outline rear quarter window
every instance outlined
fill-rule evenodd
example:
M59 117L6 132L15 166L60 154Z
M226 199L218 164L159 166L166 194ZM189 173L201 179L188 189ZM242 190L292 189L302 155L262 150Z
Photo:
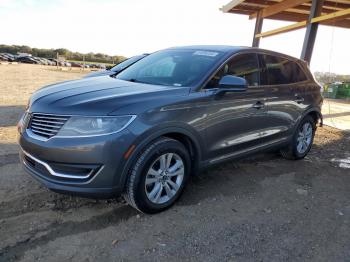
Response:
M301 82L307 80L307 78L304 72L298 63L285 58L269 55L263 55L263 57L265 64L266 80L269 85L276 85L296 83Z

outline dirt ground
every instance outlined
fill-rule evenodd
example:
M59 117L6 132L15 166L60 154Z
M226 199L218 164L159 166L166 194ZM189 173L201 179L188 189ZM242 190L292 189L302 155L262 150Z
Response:
M248 159L226 163L203 172L200 177L191 180L179 202L168 211L152 216L140 214L120 200L91 200L57 194L47 190L23 171L20 166L17 153L15 124L24 108L28 97L34 90L47 83L82 77L81 72L56 72L42 66L22 65L0 66L0 261L192 261L350 261L350 134L330 127L318 128L314 145L308 157L300 161L288 161L273 153L259 155Z
M324 100L322 111L324 122L326 125L334 127L343 130L350 130L350 99L345 100L333 99L326 99L328 100Z

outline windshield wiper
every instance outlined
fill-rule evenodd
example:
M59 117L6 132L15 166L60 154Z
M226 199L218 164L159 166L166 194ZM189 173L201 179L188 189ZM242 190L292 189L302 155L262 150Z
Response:
M138 83L150 84L152 84L144 81L142 81L138 80L138 79L133 78L131 79L126 80L126 81Z
M122 80L136 83L140 83L152 85L158 85L169 86L169 84L166 84L158 82L150 82L142 81L138 79L134 78L129 79L125 79L119 78ZM116 77L117 77L117 75L113 76Z

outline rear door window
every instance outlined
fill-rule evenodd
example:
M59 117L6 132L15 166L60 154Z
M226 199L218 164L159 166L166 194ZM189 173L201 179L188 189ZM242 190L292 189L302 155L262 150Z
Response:
M288 59L276 56L268 55L261 55L264 61L265 65L265 69L266 77L265 82L269 85L278 85L296 83L301 82L307 80L306 75L297 63Z

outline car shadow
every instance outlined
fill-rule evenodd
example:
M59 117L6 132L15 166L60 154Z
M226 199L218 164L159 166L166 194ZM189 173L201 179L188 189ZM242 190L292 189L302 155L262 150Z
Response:
M0 118L0 127L5 127L16 126L16 125L19 120L21 116L24 112L25 110L25 106L21 105L17 105L19 106L0 106L1 117Z
M191 178L189 182L182 198L177 205L189 206L198 204L202 201L209 198L216 198L219 196L225 196L248 195L259 190L261 182L267 178L274 177L278 177L287 174L293 173L294 183L304 187L312 187L312 180L315 175L314 169L310 168L310 163L314 163L316 169L323 165L338 165L333 161L336 156L336 152L344 157L350 157L350 152L349 147L350 143L350 132L339 130L325 126L321 131L316 133L315 141L308 155L303 160L286 160L277 152L270 152L259 154L243 159L229 161L209 168L197 176ZM332 130L332 137L328 136L327 130ZM344 143L340 141L349 141Z
M342 113L337 113L325 114L323 115L323 119L334 118L348 116L350 116L350 112L340 112Z

